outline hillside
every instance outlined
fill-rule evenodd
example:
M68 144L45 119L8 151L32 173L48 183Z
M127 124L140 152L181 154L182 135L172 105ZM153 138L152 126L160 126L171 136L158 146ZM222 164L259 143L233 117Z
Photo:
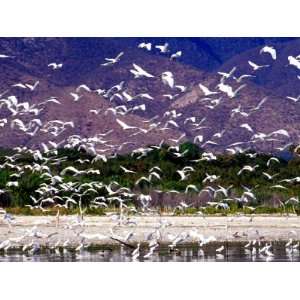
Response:
M0 89L2 96L0 103L0 138L3 147L25 146L38 148L50 141L54 141L62 146L69 144L70 137L76 135L76 139L91 149L108 154L130 151L166 140L171 145L188 139L193 142L198 135L198 144L203 148L219 152L251 148L261 151L270 151L277 152L279 148L290 143L297 144L299 140L300 121L298 103L285 97L297 98L300 93L299 86L299 70L294 66L288 64L288 56L298 56L299 39L275 39L259 38L255 39L175 38L147 39L153 44L151 51L138 48L139 43L148 40L143 38L130 38L126 39L110 38L1 38L0 43L0 52L9 56L1 59ZM234 89L242 88L234 97L229 97L226 92L219 90L221 75L217 72L229 72L233 67L237 68L233 75L223 80L224 86ZM272 59L269 53L259 53L266 43L275 47L277 54L276 60ZM132 75L133 63L152 76L137 78ZM171 87L161 79L164 72L171 74L175 86ZM107 58L113 58L122 53L118 62L108 66L103 66ZM154 45L163 45L169 43L167 53L161 53ZM248 64L249 60L261 65L269 66L255 70ZM211 90L213 94L206 96L199 87L199 83ZM54 69L47 65L54 62L63 64L61 68ZM252 76L237 82L235 78L245 73ZM169 57L181 50L183 55L173 59ZM118 120L134 128L123 129Z

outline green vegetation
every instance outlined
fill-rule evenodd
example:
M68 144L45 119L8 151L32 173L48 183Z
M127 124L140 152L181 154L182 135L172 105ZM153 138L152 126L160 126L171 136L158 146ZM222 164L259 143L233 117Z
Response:
M288 183L279 181L297 177L300 169L300 160L297 156L288 161L279 158L279 163L273 161L267 167L267 162L272 155L258 153L254 159L249 153L232 155L222 154L212 161L199 160L204 152L192 143L185 143L180 146L180 152L187 151L183 157L176 157L173 150L164 144L160 149L155 148L143 156L139 153L120 155L110 159L106 162L99 160L92 162L94 157L87 153L71 149L59 149L57 155L45 154L46 159L41 160L33 157L31 153L17 153L11 150L0 150L0 191L0 207L9 207L17 212L19 208L34 204L30 196L37 198L44 197L62 196L70 197L75 192L62 188L61 184L71 182L75 183L80 192L87 192L80 197L84 208L88 206L95 197L109 197L105 185L109 185L112 181L116 181L120 186L128 188L135 194L151 194L162 211L170 209L172 205L172 199L181 197L182 201L192 202L197 209L202 206L208 201L218 201L227 198L218 193L216 199L209 199L207 193L199 193L191 189L185 192L188 185L193 184L200 191L209 185L215 189L219 186L228 187L232 185L228 197L232 198L239 197L243 194L244 190L243 186L254 188L255 199L250 199L246 206L258 207L254 213L275 212L298 212L300 208L298 203L287 204L284 209L280 204L292 197L298 197L300 193L300 182L295 181ZM51 177L44 174L58 175L68 166L72 166L79 170L91 169L100 171L100 174L85 173L75 176L71 173L66 173L61 182L51 183ZM150 168L157 166L163 171L156 171L162 179L153 176L150 183L143 181L136 185L136 181L143 176L148 177ZM229 201L229 210L222 213L240 212L252 213L238 203ZM82 184L96 182L103 184L97 190L97 195L82 188ZM194 168L186 180L181 180L177 170L183 169L186 165ZM259 165L254 172L244 171L239 177L237 173L246 165ZM221 176L217 180L211 183L202 183L207 174ZM45 194L37 193L43 185L56 187L53 191ZM20 211L26 214L32 214L39 213L26 207ZM208 207L205 212L212 213L220 212L220 208ZM272 175L278 173L272 180L261 174L264 172ZM111 200L108 204L112 210L119 205ZM120 165L137 173L125 173L120 167ZM283 185L286 189L275 188L271 186L279 184ZM185 213L195 213L194 208L187 208ZM100 215L105 210L97 208L94 212ZM18 186L6 185L10 182L18 182ZM171 195L170 190L175 190L181 193ZM10 162L9 157L14 156L17 160ZM136 201L136 197L132 197L128 203ZM56 203L64 204L64 201L56 200ZM70 209L76 211L76 207L70 205ZM89 213L93 214L93 208L89 208ZM155 189L164 193L154 193ZM62 159L57 164L57 159Z

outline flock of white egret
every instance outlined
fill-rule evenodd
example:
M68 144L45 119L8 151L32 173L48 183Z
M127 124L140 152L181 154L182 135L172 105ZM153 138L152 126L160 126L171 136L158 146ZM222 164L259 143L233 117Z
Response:
M148 101L155 101L154 97L146 91L134 95L129 92L124 81L109 87L93 89L83 82L65 96L84 105L85 95L90 93L105 99L110 106L104 110L96 106L88 112L98 118L109 115L115 126L128 136L128 141L114 144L109 140L114 129L103 132L100 127L98 134L90 137L83 137L74 134L60 139L70 128L76 130L78 120L59 119L44 121L43 114L49 105L60 106L63 100L56 96L52 96L37 103L22 102L18 96L10 94L12 90L17 89L34 92L40 88L40 80L33 82L16 82L8 89L1 93L0 106L0 131L8 128L30 137L36 137L40 134L45 134L49 138L33 148L22 145L14 148L15 153L6 157L0 168L14 171L5 187L0 190L0 195L5 193L9 189L17 188L21 177L25 171L38 172L42 178L47 179L47 183L42 183L31 197L32 203L26 206L32 210L36 209L46 213L49 207L57 208L54 230L67 230L70 237L61 240L57 238L58 232L44 233L38 224L23 230L17 227L18 216L14 216L2 209L2 222L7 226L8 237L0 241L0 252L7 252L14 247L21 247L23 253L33 255L39 251L43 245L48 245L54 251L66 251L76 239L75 251L80 252L90 245L90 240L110 239L123 245L132 247L131 240L135 232L129 232L124 236L118 236L113 229L119 226L139 226L139 222L132 218L130 214L156 214L155 210L150 207L151 196L128 188L115 181L108 184L96 181L82 184L76 179L85 174L100 175L102 171L93 167L93 163L100 160L106 163L127 145L131 144L130 138L139 135L145 138L150 131L166 132L179 129L183 126L191 126L194 133L189 139L202 148L212 145L218 145L225 133L226 129L215 132L209 141L201 131L206 127L206 116L189 115L182 118L183 114L174 109L163 112L143 121L143 128L122 117L146 111ZM231 118L243 118L242 122L237 123L237 127L248 132L251 136L248 143L238 142L225 146L228 154L244 153L249 148L242 145L254 145L259 142L289 141L277 150L285 149L291 145L289 131L283 127L271 132L258 132L247 121L268 102L268 97L262 98L256 106L246 109L238 103L238 97L253 78L264 69L270 68L270 64L262 64L252 60L248 60L249 74L237 74L238 66L226 71L216 73L220 77L217 85L207 86L201 82L195 86L200 94L199 105L203 105L210 111L214 111L223 101L236 101L236 107L230 111ZM208 205L227 210L229 201L240 202L254 211L249 202L256 198L254 188L244 187L240 197L231 198L230 193L231 186L216 185L220 175L206 173L205 177L199 179L205 187L201 190L195 185L187 184L184 192L207 193L213 196ZM83 216L85 212L80 199L89 193L91 199L90 206L108 208L111 201L119 202L120 211L106 214L115 224L107 234L98 233L92 234L85 232L86 224ZM168 70L156 75L133 61L129 71L133 80L149 80L160 77L161 84L171 92L162 96L171 102L188 92L190 88L177 82L175 74ZM64 161L64 157L57 157L59 148L83 150L93 155L94 159L78 162L90 166L84 169L73 166L66 167L58 174L53 174L48 165L55 164L59 165ZM162 239L162 229L172 225L165 222L162 216L160 225L145 237L148 251L142 255L140 242L132 250L132 260L149 259L153 256L159 247ZM204 236L196 229L175 234L167 233L163 240L168 240L169 251L175 251L178 244L193 241L198 243L200 248L204 245L218 240L213 236ZM175 160L184 157L188 150L180 151L179 144L187 138L186 132L177 136L173 136L157 145L133 149L131 153L138 154L137 160L146 156L154 150L162 147L163 142L172 142L171 148ZM263 241L258 232L256 238L249 240L245 247L250 255L260 255L269 259L274 256L271 243ZM174 61L180 60L183 51L171 49L169 44L155 45L146 41L137 45L140 51L156 51ZM135 183L136 187L145 182L160 181L164 173L158 166L152 166L146 176L141 176ZM127 54L121 50L112 58L107 58L99 64L102 68L116 68ZM276 47L266 45L257 52L259 56L269 56L274 63L278 58ZM180 181L186 181L195 170L190 164L176 170ZM288 184L300 181L299 176L274 182L272 189L288 189ZM60 208L68 209L76 206L81 212L62 223L59 221L67 216L60 216ZM287 67L300 70L300 56L289 55L286 59ZM260 165L253 164L244 166L238 171L237 176L254 173ZM299 243L295 236L286 243L287 252L299 252ZM217 158L213 151L206 150L198 161L213 162ZM127 206L126 199L137 197L142 205L142 212L136 208ZM54 72L65 68L65 62L56 61L46 65ZM35 161L31 164L19 164L18 159L22 154L30 154ZM123 166L119 166L125 176L129 176L138 172ZM216 255L223 256L226 249L224 244L215 249ZM286 95L286 99L298 103L300 95ZM297 205L300 201L296 195L281 205L291 202ZM277 175L264 172L263 175L269 180L275 180ZM0 60L13 60L15 57L1 53ZM280 162L275 156L268 161L267 166ZM177 208L183 210L190 206L182 201ZM98 195L101 189L106 189L107 197ZM70 196L60 196L65 191L70 192ZM114 100L122 101L122 105L115 105ZM247 153L248 157L255 159L255 154ZM220 201L214 200L220 195L224 198ZM65 175L71 176L72 180L66 180ZM234 86L227 82L234 80ZM138 100L144 103L133 104ZM203 216L199 210L199 218ZM45 225L49 219L45 217Z

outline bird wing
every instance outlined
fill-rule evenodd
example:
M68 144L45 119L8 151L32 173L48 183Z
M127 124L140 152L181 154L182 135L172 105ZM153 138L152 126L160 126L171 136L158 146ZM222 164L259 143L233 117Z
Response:
M115 60L119 60L121 56L122 57L124 54L124 52L120 52L115 59Z
M248 63L251 67L256 68L259 66L253 62L249 60Z
M137 65L133 63L134 68L135 68L138 73L147 77L154 77L154 76L144 70L144 69Z
M210 93L209 89L200 83L199 86L201 90L202 90L205 95L209 94Z
M245 85L247 84L244 84L240 86L234 91L235 96L241 89L242 89L247 86Z

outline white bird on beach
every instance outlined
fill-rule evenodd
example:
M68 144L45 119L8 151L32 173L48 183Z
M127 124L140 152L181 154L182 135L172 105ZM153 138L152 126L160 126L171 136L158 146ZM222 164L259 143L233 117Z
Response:
M11 241L8 239L3 241L0 243L0 249L4 249L4 251L5 251L10 248L11 244Z
M154 251L158 246L158 244L154 244L156 245L151 246L148 253L147 253L142 257L146 259L151 257L154 253Z
M183 201L182 201L175 207L175 211L177 209L184 210L191 206L191 204L189 205Z
M79 236L85 239L103 240L107 239L107 236L104 235L99 233L93 234L81 233Z
M249 248L251 246L252 242L251 240L243 247L245 248Z
M140 255L140 243L138 243L136 248L132 253L131 255L133 260L137 260L137 259Z
M293 242L293 240L291 237L285 245L285 248L287 248L291 246Z
M220 245L220 247L216 249L216 253L217 252L219 253L225 250L225 248L223 244L221 247Z
M213 242L217 240L216 237L211 235L212 236L209 236L205 238L204 236L200 236L199 242L199 246L202 247L202 246L211 242Z
M265 253L268 257L273 257L274 256L274 252L273 254L268 248L267 250L266 248Z
M76 252L80 252L84 247L84 242L83 244L84 239L82 239L82 241L80 243L75 249Z

